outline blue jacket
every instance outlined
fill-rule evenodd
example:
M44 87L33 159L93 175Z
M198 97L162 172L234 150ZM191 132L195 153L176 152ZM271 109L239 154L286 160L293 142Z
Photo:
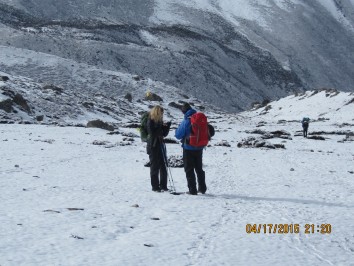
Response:
M201 150L204 148L202 147L195 147L191 146L186 143L185 139L190 136L191 132L191 128L190 117L191 116L196 113L196 110L192 109L190 109L185 113L184 118L184 119L176 130L175 133L175 137L180 140L182 140L182 147L187 150Z

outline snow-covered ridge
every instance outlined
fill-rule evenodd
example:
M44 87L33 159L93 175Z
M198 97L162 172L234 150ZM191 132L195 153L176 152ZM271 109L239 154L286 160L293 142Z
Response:
M305 93L289 96L276 101L271 102L265 106L254 111L246 112L248 114L253 115L265 120L271 120L275 121L279 120L298 121L305 117L309 117L314 120L330 120L330 123L354 123L354 93L342 92L331 89L322 89L324 90L306 91Z

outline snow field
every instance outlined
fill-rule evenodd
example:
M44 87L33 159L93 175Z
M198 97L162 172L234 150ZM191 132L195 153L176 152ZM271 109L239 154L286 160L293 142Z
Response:
M0 125L2 158L0 174L1 200L0 221L2 225L0 232L0 265L121 265L162 265L167 263L171 265L281 265L285 263L291 265L348 265L353 255L354 244L352 218L354 205L352 165L353 155L353 143L336 143L341 137L332 137L324 142L295 137L285 142L286 150L241 149L236 147L237 142L248 135L243 130L250 129L248 125L230 121L218 124L219 131L204 153L205 170L208 189L207 194L195 196L182 195L176 196L165 193L155 193L151 191L148 168L142 166L149 159L139 139L130 146L117 146L110 148L92 144L94 140L107 141L112 144L123 141L120 135L106 135L106 131L95 129L25 125ZM300 224L300 234L246 234L246 224ZM332 224L332 234L305 234L304 225L313 224ZM172 168L172 176L178 191L187 191L183 168ZM179 145L167 144L168 155L178 155L182 152ZM232 147L220 147L214 145L224 139L228 140ZM267 130L280 129L279 125L269 124ZM291 124L290 132L294 133L299 127ZM276 144L283 139L273 139ZM67 208L79 208L84 210L71 210ZM313 122L310 131L317 126Z

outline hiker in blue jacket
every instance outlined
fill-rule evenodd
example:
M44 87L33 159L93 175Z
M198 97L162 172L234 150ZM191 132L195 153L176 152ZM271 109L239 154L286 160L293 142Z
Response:
M191 133L191 126L190 117L197 112L191 108L190 104L186 103L181 108L184 115L184 119L176 130L175 133L175 137L180 140L181 140L183 149L183 156L184 168L186 175L187 182L189 190L189 194L193 195L197 195L197 191L203 194L206 192L207 188L205 181L205 173L203 169L203 161L202 163L203 149L205 147L194 147L188 144L188 139ZM196 178L195 173L196 171L198 182L198 191L196 185Z

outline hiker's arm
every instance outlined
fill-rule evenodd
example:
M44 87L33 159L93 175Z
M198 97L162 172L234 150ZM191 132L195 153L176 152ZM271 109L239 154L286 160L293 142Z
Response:
M182 122L176 130L175 133L175 137L180 140L180 139L184 139L182 138L186 137L186 131L188 120L183 120Z
M168 134L170 130L171 122L169 122L163 125L163 135L165 138Z

